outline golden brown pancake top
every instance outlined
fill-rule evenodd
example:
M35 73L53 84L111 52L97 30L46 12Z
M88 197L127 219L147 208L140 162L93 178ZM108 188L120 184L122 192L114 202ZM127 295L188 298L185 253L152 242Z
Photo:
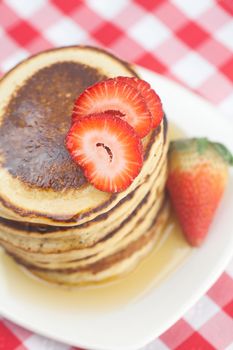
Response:
M6 107L2 123L0 127L0 148L3 158L3 165L13 177L17 177L24 183L30 186L45 189L52 189L56 191L61 191L65 189L79 188L86 183L82 170L72 161L65 147L64 142L65 136L70 126L71 116L74 101L77 97L84 89L98 81L105 79L106 77L95 69L82 64L71 61L56 63L40 70L27 80L17 89Z

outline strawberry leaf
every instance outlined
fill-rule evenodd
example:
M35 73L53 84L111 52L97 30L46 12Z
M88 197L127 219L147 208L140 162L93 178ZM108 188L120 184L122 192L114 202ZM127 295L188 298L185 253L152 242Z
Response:
M220 143L214 142L213 141L212 145L214 148L218 153L228 164L233 165L233 156L229 150L228 151L227 147Z
M209 144L209 142L207 138L196 138L195 141L196 139L197 146L197 150L199 154L203 154L206 150Z
M227 147L222 144L217 142L213 142L204 137L202 138L179 139L171 142L169 150L171 151L175 150L176 151L185 151L191 147L193 147L193 146L197 148L197 152L201 155L211 146L229 165L233 165L233 156L229 150L228 151Z

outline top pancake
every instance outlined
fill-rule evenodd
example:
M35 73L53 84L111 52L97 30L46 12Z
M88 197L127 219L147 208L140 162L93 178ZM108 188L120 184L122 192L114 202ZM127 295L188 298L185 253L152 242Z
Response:
M70 125L70 117L74 101L79 94L87 87L103 79L120 75L127 76L135 76L136 74L128 64L102 50L81 46L57 49L41 53L22 62L7 74L0 82L0 216L10 219L55 225L72 225L86 221L107 210L136 187L147 173L146 168L128 189L122 193L113 195L99 191L87 183L82 171L71 159L64 145L64 139ZM162 132L156 131L143 140L148 154L152 145L152 139Z

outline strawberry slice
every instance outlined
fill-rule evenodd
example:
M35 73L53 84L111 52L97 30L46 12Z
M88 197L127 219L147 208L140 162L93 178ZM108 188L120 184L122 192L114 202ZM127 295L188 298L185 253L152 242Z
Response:
M111 111L110 113L100 113L86 116L76 120L69 131L66 140L66 146L74 161L82 168L87 179L93 186L102 191L109 192L119 192L125 190L139 173L143 163L143 149L141 141L139 137L131 126L125 121Z
M109 79L100 82L86 89L78 98L75 102L75 104L72 116L73 121L77 120L85 116L90 114L104 112L110 110L118 110L122 115L122 119L126 120L135 130L136 132L141 138L147 135L150 131L152 127L152 117L150 112L147 107L146 103L139 90L123 81L117 81L117 79Z
M156 128L160 123L162 119L164 114L161 101L159 97L151 87L150 84L145 81L135 77L116 77L117 81L124 82L134 87L139 90L139 91L145 100L148 108L151 113L152 117L152 128Z

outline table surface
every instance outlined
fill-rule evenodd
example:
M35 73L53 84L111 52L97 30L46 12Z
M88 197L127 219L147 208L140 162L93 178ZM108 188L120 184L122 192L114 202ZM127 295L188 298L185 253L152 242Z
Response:
M143 66L179 82L212 102L222 113L223 117L233 120L233 0L169 0L90 0L86 1L74 0L8 0L0 2L0 71L1 75L21 60L39 51L53 47L76 44L95 45L106 48L126 60ZM157 339L142 350L165 350L169 349L184 350L233 350L233 260L213 287L178 322ZM0 317L0 350L69 350L76 349L32 333Z

